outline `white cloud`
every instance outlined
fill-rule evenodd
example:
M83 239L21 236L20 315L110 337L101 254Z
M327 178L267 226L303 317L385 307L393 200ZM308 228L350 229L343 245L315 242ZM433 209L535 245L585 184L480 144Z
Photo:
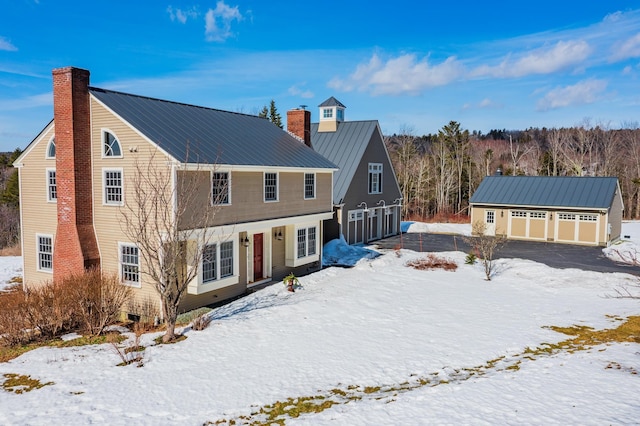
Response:
M177 21L183 24L185 24L189 18L197 18L199 14L195 6L190 9L186 10L178 9L179 8L174 9L172 6L168 6L167 11L172 21Z
M205 33L207 41L223 41L232 36L231 28L231 24L234 20L238 22L242 21L243 17L237 6L230 7L221 0L217 2L215 9L209 9L206 14L205 19Z
M598 99L600 94L605 91L607 84L606 80L591 79L584 80L573 85L562 87L558 87L549 91L538 103L537 109L542 111L570 106L574 105L589 104L594 102Z
M550 48L541 48L526 52L525 54L516 59L512 59L510 55L503 59L501 63L495 66L485 65L479 66L469 74L473 77L482 77L487 76L501 78L508 78L521 77L533 74L549 74L565 68L579 64L589 57L593 50L586 41L580 40L573 41L560 41Z
M13 45L10 41L3 37L0 37L0 51L4 50L5 51L18 51L17 47Z
M385 62L375 53L368 62L358 65L353 73L346 79L335 78L329 82L328 86L338 90L349 91L354 90L367 91L374 95L399 95L404 94L417 95L427 88L445 85L459 78L463 72L463 67L455 57L449 57L442 63L433 65L428 62L427 58L420 60L413 54L406 54L390 59Z
M288 93L293 96L299 96L302 98L311 98L315 97L313 92L309 90L305 90L300 88L296 85L293 85L295 86L291 86L288 90Z
M614 45L613 50L611 57L611 61L617 61L632 58L640 57L640 33L638 33L633 36L625 40L624 42Z

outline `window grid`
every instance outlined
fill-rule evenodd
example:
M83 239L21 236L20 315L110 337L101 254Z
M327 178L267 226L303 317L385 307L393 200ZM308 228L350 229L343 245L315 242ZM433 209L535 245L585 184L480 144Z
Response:
M512 217L526 217L526 212L524 211L512 211L511 214Z
M307 229L307 244L308 246L307 255L315 255L316 253L316 227L312 227Z
M138 248L133 245L121 245L121 277L124 282L135 283L139 283L139 259Z
M119 142L115 136L108 132L104 132L104 157L118 157L122 156L122 154Z
M277 201L277 173L264 173L264 197L265 201Z
M223 278L233 275L233 242L227 242L220 244L220 277Z
M297 257L300 258L305 257L307 252L306 247L306 228L301 228L303 229L298 229L297 234Z
M51 201L56 201L57 199L56 171L54 170L50 170L47 172L47 176L48 200Z
M212 178L212 204L229 204L229 174L226 172L214 172Z
M213 281L217 279L217 247L214 243L209 245L206 245L203 251L203 266L202 270L203 274L203 283Z
M378 194L382 193L382 164L378 163L369 163L368 170L369 171L368 178L368 184L369 194Z
M305 173L304 180L305 178L305 199L311 199L315 198L315 174L311 173Z
M47 158L55 158L56 154L55 137L50 140L47 151Z
M333 118L333 110L330 108L327 108L323 109L323 118Z
M587 214L583 214L579 215L579 220L581 221L596 222L597 220L597 215Z
M546 213L544 212L530 212L529 214L530 218L533 218L542 219L546 218Z
M491 224L495 223L495 212L493 211L487 211L486 214L486 222L487 224Z
M576 215L575 214L565 213L560 213L558 214L558 218L559 220L574 221L576 217Z
M106 204L118 204L118 205L122 203L122 172L115 170L108 170L104 172L104 180L105 200Z
M38 262L39 270L46 271L52 271L52 251L53 247L52 242L52 237L48 236L38 236Z

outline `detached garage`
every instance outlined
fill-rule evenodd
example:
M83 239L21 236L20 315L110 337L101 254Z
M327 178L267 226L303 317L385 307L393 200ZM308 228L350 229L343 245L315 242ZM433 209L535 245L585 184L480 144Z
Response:
M486 224L486 233L504 235L511 239L516 239L605 246L620 237L623 207L622 199L617 177L557 177L535 176L489 176L484 179L470 200L471 223L479 222Z

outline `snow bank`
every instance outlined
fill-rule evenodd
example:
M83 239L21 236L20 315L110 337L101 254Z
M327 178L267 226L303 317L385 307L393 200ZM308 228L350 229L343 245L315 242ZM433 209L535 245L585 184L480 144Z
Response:
M336 266L350 267L354 266L362 259L371 259L381 255L377 252L360 246L349 246L343 236L339 237L341 238L329 241L323 248L323 267Z

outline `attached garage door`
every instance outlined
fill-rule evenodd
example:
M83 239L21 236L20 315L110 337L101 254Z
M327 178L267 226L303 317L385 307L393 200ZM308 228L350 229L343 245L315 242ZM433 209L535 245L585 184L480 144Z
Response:
M579 243L588 244L598 244L599 214L577 213L566 213L557 213L557 217L555 233L555 240L561 242Z
M517 238L521 238L539 240L547 240L547 213L538 211L516 210L510 211L508 233L508 237Z

